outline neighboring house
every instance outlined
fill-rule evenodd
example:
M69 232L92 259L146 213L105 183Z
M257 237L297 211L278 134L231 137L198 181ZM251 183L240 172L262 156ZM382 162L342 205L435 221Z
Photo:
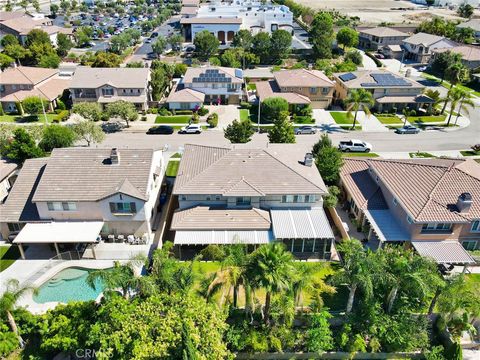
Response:
M403 55L404 57L404 52L401 46L402 45L388 45L383 47L378 51L385 55L386 58L400 60L401 62Z
M35 17L19 12L4 12L0 17L0 39L7 34L11 34L18 38L21 44L25 45L26 38L29 32L34 29L39 29L45 31L48 35L53 46L56 46L57 42L57 35L61 33L72 36L72 29L65 28L54 25L51 19L37 16Z
M377 50L385 46L392 45L401 45L403 40L409 37L409 35L393 28L385 27L376 27L359 31L359 46L366 49L370 49Z
M49 104L47 110L53 111L57 104L57 99L62 96L63 92L68 89L70 85L71 77L61 75L58 69L39 68L35 67L18 66L14 68L8 68L4 71L0 73L0 102L5 112L23 112L21 102L26 98L32 96L36 96L48 101ZM20 109L17 109L17 104L19 104Z
M184 36L187 41L193 41L197 33L201 31L206 30L213 34L223 45L231 42L235 34L241 29L249 30L253 34L263 31L271 33L276 30L283 29L293 33L293 14L286 5L274 5L270 2L266 2L245 0L235 0L228 2L215 1L207 4L200 5L195 16L189 16L192 14L184 14L190 17L183 17L180 22Z
M458 29L461 28L470 28L474 31L475 35L474 35L477 40L479 40L480 38L480 19L472 19L468 21L463 23L458 24L456 28Z
M187 71L170 93L166 101L170 109L194 109L203 104L239 104L243 94L242 85L244 81L242 69L222 67L210 67L187 68Z
M229 244L242 243L253 247L273 241L280 241L299 258L312 258L329 259L333 250L333 233L323 209L323 196L328 192L310 154L299 153L297 146L286 144L271 144L265 149L257 149L240 146L232 148L186 144L172 194L177 196L179 207L174 213L171 228L175 232L174 243L178 252L182 258L188 258L206 246L212 244Z
M336 82L335 97L337 101L343 101L348 95L351 90L358 89L364 89L372 93L376 105L374 105L378 112L384 112L396 108L398 111L407 106L411 109L418 109L424 107L430 107L434 101L427 96L422 94L425 86L413 80L384 69L378 69L376 70L364 70L345 73L336 73L333 75Z
M150 99L150 91L149 87L150 75L149 69L145 68L94 68L78 66L73 76L70 89L72 96L73 103L86 102L99 102L102 106L119 100L123 100L134 104L138 110L147 110Z
M335 83L328 78L323 72L317 70L297 69L295 70L281 70L273 73L274 79L268 81L256 82L256 87L257 95L261 101L273 97L280 97L285 99L292 105L306 105L311 104L313 108L326 108L330 106L333 98Z
M456 43L444 37L425 33L418 33L404 40L403 41L403 45L406 52L405 59L411 60L420 63L428 63L434 49L445 48L451 48L458 45Z
M462 63L468 68L472 70L480 67L480 48L473 46L463 45L461 46L457 46L452 48L442 49L438 49L434 50L432 55L431 62L435 58L436 54L448 51L462 55Z
M181 17L184 18L194 17L197 14L200 1L198 0L183 0L182 2L182 6L180 12Z
M340 181L346 196L346 206L366 235L370 245L375 248L387 243L406 243L413 246L420 254L433 257L438 263L467 264L474 261L465 250L480 249L480 165L472 160L428 159L405 160L357 159L345 159L341 172Z
M4 201L8 195L11 188L16 180L18 171L17 172L18 167L16 163L10 162L6 160L0 159L0 204L4 202Z
M45 243L54 244L57 252L62 245L68 249L68 244L76 246L97 243L99 235L105 238L109 235L141 238L147 244L151 243L153 237L152 230L158 210L159 196L164 173L162 152L149 149L116 149L62 148L53 150L49 158L31 159L25 162L7 199L0 207L0 228L3 237L11 239L16 245ZM89 248L95 258L95 248ZM119 247L126 244L111 244Z

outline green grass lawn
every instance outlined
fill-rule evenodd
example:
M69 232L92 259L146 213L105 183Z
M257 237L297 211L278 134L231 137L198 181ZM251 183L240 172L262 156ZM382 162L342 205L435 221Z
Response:
M176 177L180 163L180 161L176 160L172 160L174 161L169 161L166 169L165 174L168 177Z
M247 89L250 90L256 90L256 84L254 83L250 83L247 85Z
M7 115L1 115L0 118L0 122L19 123L41 122L45 122L43 113L38 115L39 116L25 116L23 117L19 115L9 115L5 114ZM47 119L49 123L53 122L53 119L58 115L49 113L47 115L46 113Z
M377 119L383 124L389 125L394 124L402 124L403 126L403 121L397 116L376 116Z
M181 154L177 152L178 153L174 153L171 157L172 158L180 158L183 156Z
M245 121L249 119L250 117L250 111L247 109L240 109L239 111L240 121Z
M352 152L348 153L342 153L342 157L361 157L372 158L379 157L379 155L375 153L367 153L355 152Z
M436 82L439 86L442 86L447 89L450 89L451 84L448 81L444 80L443 82L437 77L433 75L425 73L424 72L421 76L428 80ZM457 84L456 86L461 89L465 91L471 92L476 96L480 97L480 91L478 91L478 89L473 88L461 84ZM472 83L470 85L474 83L472 81Z
M330 114L336 123L340 125L345 125L353 124L353 118L351 118L347 117L347 113L345 112L330 112Z
M480 283L480 274L467 274L466 277L470 282Z
M17 246L0 246L0 272L4 271L6 269L10 266L20 257L20 253Z
M460 151L460 153L464 156L473 156L480 155L480 151L467 150L465 151Z
M411 124L434 123L440 123L445 122L446 117L445 113L444 115L440 115L422 116L413 116L408 118L408 122L413 123Z
M409 154L410 158L435 158L435 156L429 153L425 152L410 152Z
M192 117L191 115L182 115L166 116L162 116L160 115L156 117L155 123L174 124L188 124Z

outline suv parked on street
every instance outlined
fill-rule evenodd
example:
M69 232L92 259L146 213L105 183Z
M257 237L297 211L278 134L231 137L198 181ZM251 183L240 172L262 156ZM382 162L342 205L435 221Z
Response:
M201 126L198 124L190 124L190 125L180 128L182 129L178 132L180 133L183 134L200 134L202 131Z
M344 141L340 141L338 148L340 151L345 152L364 152L369 153L372 149L372 145L366 142L360 140L352 139L350 140Z

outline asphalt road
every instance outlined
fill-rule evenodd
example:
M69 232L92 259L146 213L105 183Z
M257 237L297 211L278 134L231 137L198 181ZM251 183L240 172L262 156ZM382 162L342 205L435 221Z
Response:
M173 16L160 26L153 30L153 32L157 32L160 36L167 38L172 35L176 31L175 27L179 20L179 16ZM139 57L145 57L148 53L152 52L152 47L150 42L150 44L143 42L141 46L135 51L134 56ZM169 43L167 46L167 50L171 48ZM152 39L152 43L156 40L154 39L156 38Z

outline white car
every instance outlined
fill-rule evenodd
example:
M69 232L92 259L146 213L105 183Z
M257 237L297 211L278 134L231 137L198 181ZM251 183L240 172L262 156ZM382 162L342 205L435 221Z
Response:
M184 134L200 134L202 131L202 129L200 125L198 124L191 124L189 125L181 128L181 129L179 132L179 133Z
M359 140L355 139L351 139L351 140L344 141L340 141L338 148L340 151L347 152L364 152L369 153L372 149L372 145L369 143Z

